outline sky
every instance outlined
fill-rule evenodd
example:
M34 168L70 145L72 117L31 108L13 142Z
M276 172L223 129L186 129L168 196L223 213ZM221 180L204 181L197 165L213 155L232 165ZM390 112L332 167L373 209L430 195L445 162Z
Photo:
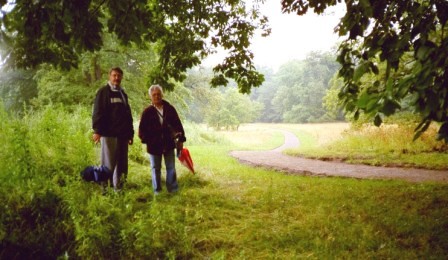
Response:
M254 54L254 65L270 67L276 70L283 64L291 60L299 60L303 59L312 51L330 51L340 39L336 33L334 33L334 29L342 16L341 8L332 7L325 15L316 15L309 10L305 16L300 16L293 14L281 13L281 0L267 0L261 8L261 13L265 15L269 18L269 23L272 30L270 36L266 37L257 36L253 38L251 50ZM222 54L210 57L202 64L207 65L215 65L222 60Z
M256 66L265 66L276 70L283 64L291 60L300 60L305 58L307 54L313 51L330 51L340 39L336 33L334 33L334 29L343 13L341 4L336 7L332 7L327 10L324 15L316 15L310 9L305 16L300 16L293 14L281 13L281 0L267 0L261 6L261 13L269 18L269 24L272 30L270 36L266 37L261 37L258 33L252 41L251 51L254 53L254 62ZM214 66L222 61L224 56L222 52L207 58L202 64L205 66Z

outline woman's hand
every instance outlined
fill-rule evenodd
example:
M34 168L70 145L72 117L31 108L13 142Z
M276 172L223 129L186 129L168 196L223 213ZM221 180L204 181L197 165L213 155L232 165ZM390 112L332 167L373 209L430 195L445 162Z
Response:
M176 141L176 148L179 152L180 151L183 149L183 142L178 141L177 143Z

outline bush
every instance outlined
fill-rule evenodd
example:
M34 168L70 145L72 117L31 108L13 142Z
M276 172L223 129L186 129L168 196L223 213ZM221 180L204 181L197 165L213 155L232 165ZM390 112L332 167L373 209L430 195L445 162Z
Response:
M183 126L186 133L187 141L185 145L187 146L205 144L219 144L224 142L223 138L219 136L213 131L209 131L202 125L189 122L184 122Z
M14 118L7 115L4 111L0 110L1 127L0 131L4 148L0 152L0 159L2 163L0 174L0 198L3 203L0 206L0 258L27 258L42 259L62 257L113 259L120 258L168 257L176 254L179 248L173 248L174 252L164 251L178 241L185 241L185 226L173 210L162 214L159 207L149 212L135 211L131 205L136 201L131 189L124 197L111 191L105 197L99 185L82 181L79 172L87 165L96 165L98 148L91 143L90 114L87 109L80 108L74 112L69 112L61 107L49 106L40 111L29 112L22 118ZM145 152L142 144L137 138L130 150L130 160L147 163L144 158ZM192 137L189 141L194 142L196 131L192 131ZM150 196L150 191L144 196ZM145 218L138 218L139 214Z
M44 183L36 184L38 183L22 182L23 187L11 187L7 188L3 187L0 197L3 203L0 207L1 211L0 220L1 233L0 240L0 259L49 259L66 254L71 252L74 239L73 225L69 213L61 195L51 189L51 185Z
M48 106L44 110L36 112L29 112L22 118L15 118L7 115L4 111L0 109L0 136L2 141L0 153L0 197L2 202L0 220L0 258L53 258L69 252L74 248L74 227L71 216L72 212L66 203L65 194L70 193L76 194L76 190L72 190L73 184L80 181L79 173L82 168L95 162L95 152L90 141L90 116L86 109L80 108L72 113L65 112L64 108Z
M35 114L27 114L23 120L26 124L24 128L28 128L27 142L27 146L29 150L29 160L32 161L34 169L41 175L45 175L49 177L59 173L64 174L74 170L78 172L87 165L92 165L97 161L96 157L95 150L91 141L91 123L90 114L87 109L81 108L72 113L67 112L61 107L55 107L50 106Z

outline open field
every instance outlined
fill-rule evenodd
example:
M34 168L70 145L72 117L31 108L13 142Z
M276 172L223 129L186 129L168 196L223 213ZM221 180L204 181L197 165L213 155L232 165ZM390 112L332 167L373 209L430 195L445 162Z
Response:
M441 141L436 141L436 127L431 127L418 139L413 141L414 134L412 126L382 125L381 127L367 126L357 129L350 129L349 124L345 123L328 123L326 124L259 124L244 126L250 129L252 128L259 129L284 129L292 132L300 139L300 146L295 149L288 149L285 153L295 156L300 156L325 160L332 160L343 161L348 163L387 166L396 166L435 169L448 169L448 145Z
M157 210L156 215L162 215L165 220L160 219L161 226L172 225L164 236L177 245L177 239L172 237L181 235L182 244L188 244L189 251L194 257L252 259L329 258L396 258L404 259L427 258L442 258L448 255L448 234L444 228L448 223L446 215L448 207L448 190L446 185L432 184L414 184L398 181L364 181L342 178L323 178L294 176L240 165L233 159L227 156L230 147L202 146L191 146L190 150L194 158L197 171L197 175L192 175L181 167L179 180L182 188L180 193L174 196L164 194L153 201L147 199L151 192L140 193L145 204L141 206L144 212ZM149 180L147 175L137 175L136 184L143 179ZM149 220L152 216L144 214ZM167 241L165 246L170 247Z
M281 145L284 140L283 134L277 130L277 129L290 131L300 138L301 143L301 147L313 147L322 146L342 138L342 134L350 127L348 123L304 124L273 124L258 123L254 124L245 124L240 126L238 131L227 131L211 132L224 137L234 145L242 149L253 150L266 150L273 149Z
M82 181L79 176L79 170L96 160L95 148L90 142L89 113L80 113L76 116L56 110L50 110L24 121L1 120L3 149L0 153L2 164L0 175L0 259L38 259L69 258L92 259L310 259L443 259L448 257L448 188L447 184L427 183L416 184L400 181L366 180L296 176L242 165L227 154L234 149L272 149L282 143L281 135L267 131L216 132L193 126L187 127L189 142L185 145L190 149L197 173L193 175L181 165L177 165L180 190L175 195L164 191L158 196L153 196L149 171L149 164L144 158L144 150L137 140L131 148L128 180L122 192L116 193L110 188L104 195L99 185Z
M305 142L312 142L315 146L321 146L332 142L341 138L343 133L350 127L349 123L314 123L312 124L253 124L245 126L250 129L252 128L281 129L287 130L292 132L299 136L308 135L307 139L312 139Z

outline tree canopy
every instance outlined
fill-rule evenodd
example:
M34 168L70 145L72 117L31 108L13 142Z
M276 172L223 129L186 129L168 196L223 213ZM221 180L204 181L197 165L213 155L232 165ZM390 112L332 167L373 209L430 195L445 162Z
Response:
M307 55L306 59L301 61L295 60L286 63L280 67L274 77L278 86L278 90L271 93L271 104L274 110L282 116L282 122L291 123L300 123L317 122L329 120L323 105L323 99L330 86L329 82L338 69L338 65L335 61L335 56L329 52L325 53L317 52L312 52Z
M66 69L78 66L80 54L90 51L98 51L104 44L104 33L113 33L122 45L157 49L158 57L156 64L150 68L148 80L164 85L166 89L173 89L176 81L185 80L187 69L199 64L203 58L211 54L218 48L222 48L228 53L222 62L214 67L214 76L211 81L212 86L226 85L230 79L234 79L241 93L249 93L251 88L260 86L264 78L255 68L250 45L253 35L261 28L261 35L268 35L267 19L260 14L257 6L261 1L254 0L253 7L240 0L177 1L139 0L128 1L110 0L62 0L46 1L20 0L14 1L0 0L1 9L0 20L0 42L2 65L16 68L34 68L40 64L47 63ZM376 125L380 125L384 118L402 109L403 102L421 116L421 122L416 129L416 138L428 128L432 121L441 122L439 137L448 140L448 29L446 25L448 20L448 2L444 0L371 0L344 1L340 0L282 0L283 12L294 12L301 16L310 11L320 14L332 6L344 3L346 12L335 29L338 34L345 37L339 48L337 61L342 65L339 74L345 82L339 94L346 111L353 112L356 118L361 113L371 115Z
M197 123L205 123L209 126L217 130L237 130L241 124L254 122L259 116L263 107L261 103L251 100L249 95L244 95L238 92L234 82L231 82L227 88L211 88L207 83L212 76L211 70L202 68L198 70L190 70L187 78L184 82L185 88L189 90L192 96L187 105L189 112L186 118Z
M103 33L114 33L123 45L135 45L144 48L151 44L156 44L159 56L158 62L150 72L149 80L163 85L168 89L174 88L174 81L183 81L187 69L199 64L203 58L215 52L217 47L222 47L228 54L221 63L214 67L215 76L211 81L212 86L226 85L229 79L234 79L238 85L240 92L247 93L253 87L261 85L264 76L256 71L252 61L253 55L249 48L251 39L257 30L261 28L263 36L269 34L267 26L267 18L261 16L256 6L251 7L238 0L179 1L175 0L135 0L131 1L109 0L84 0L78 1L66 0L44 1L22 0L12 1L0 0L2 11L0 17L0 38L1 56L5 65L15 68L33 68L43 63L48 63L64 69L69 69L78 65L80 54L89 51L98 51L104 44Z
M346 36L339 49L338 61L342 66L339 72L344 81L344 85L339 94L346 111L354 112L357 118L361 112L372 115L376 125L381 125L384 116L388 116L401 109L401 101L405 99L412 99L410 105L416 113L420 114L422 119L416 130L416 137L426 130L432 121L442 122L438 136L448 142L448 29L446 25L448 18L448 2L444 0L361 0L357 1L345 1L346 12L335 29L340 36ZM301 16L311 9L316 13L321 14L329 7L342 2L341 0L282 0L282 8L284 12L294 12ZM382 75L369 85L363 84L363 78L369 74ZM386 66L379 66L382 62Z

